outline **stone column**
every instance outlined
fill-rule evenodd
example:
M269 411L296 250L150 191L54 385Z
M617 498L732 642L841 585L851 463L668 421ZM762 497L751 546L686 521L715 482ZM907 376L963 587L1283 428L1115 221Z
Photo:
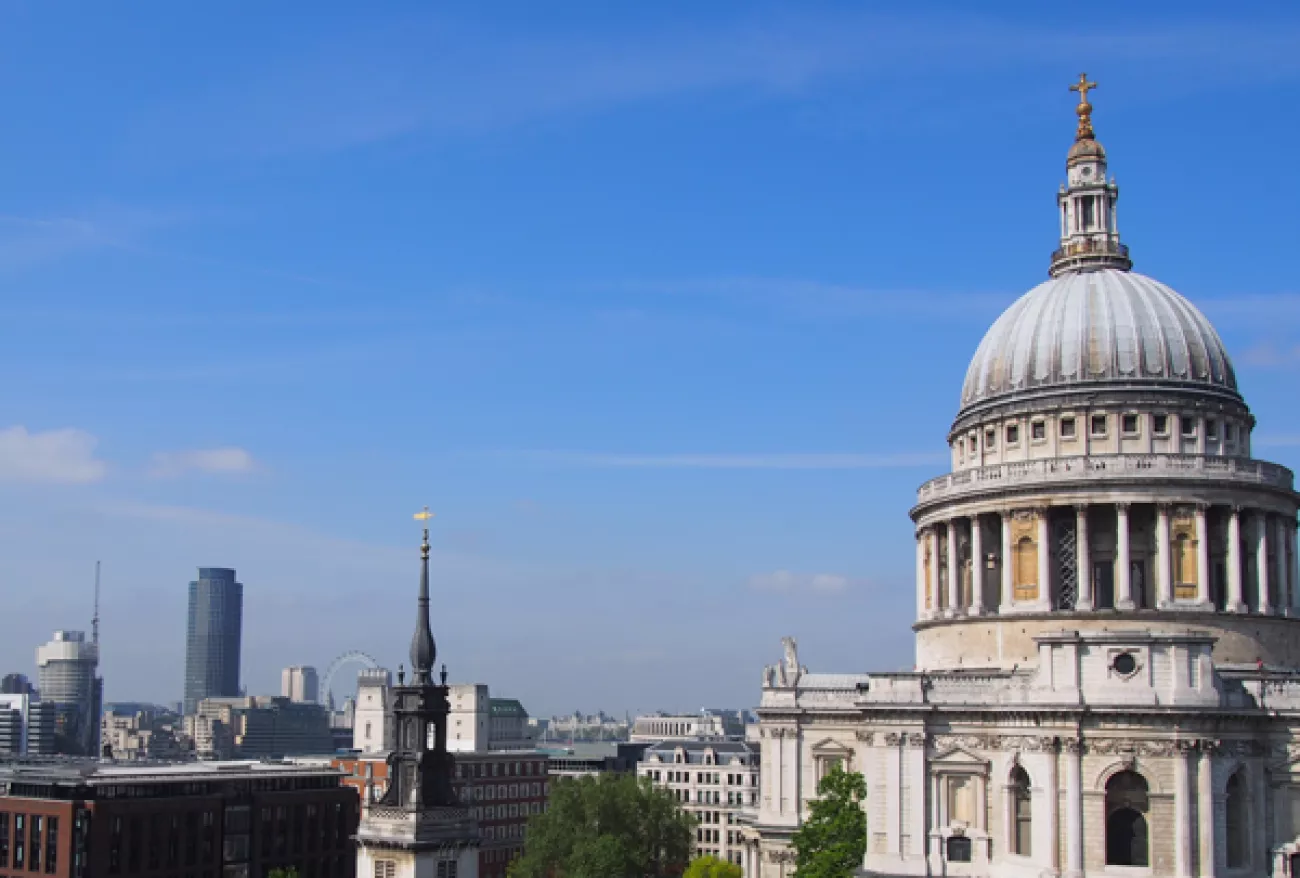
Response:
M1175 845L1175 864L1174 875L1178 878L1190 878L1191 856L1191 794L1189 777L1191 766L1188 747L1180 741L1176 751L1176 762L1174 768L1174 794L1175 816L1174 823Z
M1230 511L1226 562L1227 570L1227 587L1226 610L1233 613L1246 613L1248 608L1243 599L1243 591L1241 573L1241 544L1240 507L1233 506Z
M1197 794L1199 818L1198 824L1200 876L1204 878L1212 878L1216 875L1217 863L1215 828L1215 821L1218 805L1215 801L1212 773L1212 754L1206 749L1201 749L1197 774Z
M1209 556L1209 541L1207 517L1207 507L1203 505L1197 505L1195 515L1195 520L1197 539L1197 570L1198 586L1197 603L1202 608L1211 608Z
M1283 522L1287 530L1285 545L1289 546L1289 556L1288 575L1291 598L1292 615L1300 615L1300 557L1298 557L1298 547L1297 522L1292 519Z
M1088 506L1079 504L1076 508L1076 574L1078 585L1078 596L1075 607L1080 610L1094 610L1094 601L1088 525Z
M1004 612L1012 606L1014 599L1013 563L1011 537L1011 512L1003 511L1000 516L1001 532L1001 563L1000 567L1001 581L1001 596L999 612Z
M916 576L917 598L917 619L925 619L928 615L926 605L927 586L925 566L925 554L927 535L923 527L916 532Z
M912 792L911 824L908 828L911 839L911 854L924 862L927 855L928 844L926 795L927 791L926 777L927 773L924 733L914 732L906 736L903 753L908 763L909 786Z
M1256 550L1256 567L1258 598L1258 613L1267 615L1273 612L1270 594L1270 574L1268 554L1269 544L1269 521L1267 513L1261 510L1256 516L1257 545Z
M1048 523L1048 510L1045 506L1037 510L1038 580L1038 608L1044 610L1050 610L1053 604L1050 588L1050 539Z
M1116 571L1117 594L1116 608L1122 610L1130 610L1136 607L1132 596L1130 538L1127 503L1116 503L1116 532L1117 536Z
M1289 591L1288 577L1286 567L1286 549L1287 543L1286 522L1280 518L1274 519L1274 536L1273 540L1275 564L1273 574L1278 590L1278 612L1282 614L1288 614L1292 613Z
M981 615L983 611L983 595L985 572L985 564L981 518L978 513L970 517L971 539L971 600L969 611L971 615Z
M1059 807L1058 755L1055 748L1049 746L1044 754L1046 770L1044 780L1044 809L1046 828L1046 850L1041 851L1034 849L1038 859L1050 869L1055 870L1059 865L1059 834L1060 830Z
M959 575L960 574L957 529L957 522L951 518L947 523L947 606L945 615L956 615L960 610Z
M1156 577L1158 593L1157 608L1163 608L1173 604L1174 600L1172 581L1171 553L1168 504L1157 504L1156 541Z
M1066 802L1065 828L1066 836L1066 851L1065 878L1080 878L1083 874L1083 805L1081 760L1082 756L1082 742L1075 739L1064 739L1063 744L1063 756L1065 760Z
M940 562L938 531L938 525L931 525L928 530L928 535L930 550L930 566L928 587L930 592L932 601L931 612L932 616L938 615L942 606L939 576Z

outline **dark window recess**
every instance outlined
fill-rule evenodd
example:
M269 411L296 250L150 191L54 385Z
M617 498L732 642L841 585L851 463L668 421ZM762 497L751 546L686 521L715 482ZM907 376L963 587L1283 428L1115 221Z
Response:
M1218 422L1213 419L1208 419L1206 422L1206 430L1207 440L1218 440Z
M985 446L986 450L990 450L996 447L996 431L991 429L985 431Z
M1181 416L1181 432L1184 437L1193 438L1197 436L1198 431L1196 419L1192 416Z
M967 863L971 861L972 853L972 843L970 838L963 836L951 836L947 839L946 848L946 859L951 862L960 862Z
M1155 435L1164 436L1168 434L1168 415L1162 414L1157 414L1153 416L1153 431Z
M1107 417L1104 415L1093 415L1090 420L1090 431L1093 436L1100 437L1105 437L1107 430Z
M1076 425L1074 417L1068 417L1060 419L1060 435L1064 438L1074 438L1076 434Z
M1013 424L1006 427L1006 440L1008 444L1016 444L1019 440L1019 426Z
M1113 668L1118 673L1126 676L1135 672L1137 668L1136 658L1130 653L1122 653L1115 657L1113 663Z
M51 815L47 820L47 824L45 836L45 873L54 875L58 870L58 840L59 818Z
M1129 435L1133 435L1138 433L1138 416L1134 414L1123 414L1121 424L1122 432Z
M1041 421L1036 421L1031 424L1031 437L1035 440L1042 440L1046 438L1046 431L1045 422Z
M0 812L0 867L8 867L10 854L10 815L6 812Z

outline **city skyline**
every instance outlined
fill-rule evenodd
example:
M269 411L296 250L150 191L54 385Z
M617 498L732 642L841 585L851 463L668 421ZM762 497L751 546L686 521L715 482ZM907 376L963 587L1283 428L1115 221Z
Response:
M395 672L407 634L385 629L386 607L403 606L417 549L409 514L426 502L440 514L432 533L433 624L454 681L485 681L539 715L754 704L761 667L793 633L810 665L847 669L911 668L914 544L908 513L920 483L949 469L942 438L957 409L961 377L991 319L1044 277L1057 230L1052 202L1074 99L1065 86L1087 68L1098 135L1112 152L1134 264L1183 292L1219 328L1258 421L1257 457L1300 467L1300 295L1289 272L1290 205L1300 182L1286 175L1300 65L1291 56L1300 18L1281 3L1229 17L1210 4L1184 5L1177 25L1101 2L1095 25L1023 3L981 16L830 4L699 10L692 29L650 10L541 16L517 5L512 25L407 6L382 18L326 4L309 23L264 11L224 20L192 10L163 13L148 28L88 8L85 34L58 42L59 17L42 9L4 12L11 123L0 141L7 178L0 210L0 275L7 290L0 361L22 379L0 389L0 585L15 596L0 622L0 673L33 673L32 652L53 630L89 628L93 561L104 558L102 663L106 700L173 702L183 695L185 584L199 565L237 568L246 588L242 677L251 693L276 693L280 671L361 649Z

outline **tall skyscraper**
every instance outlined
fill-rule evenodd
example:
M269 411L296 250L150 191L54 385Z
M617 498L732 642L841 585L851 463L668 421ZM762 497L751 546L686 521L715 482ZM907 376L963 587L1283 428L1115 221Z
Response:
M319 701L319 682L316 668L309 666L292 666L282 670L282 696L287 697L296 702L315 703Z
M97 755L99 732L99 712L102 682L96 675L98 663L98 644L86 641L84 631L55 631L52 640L38 648L36 654L41 701L54 704L57 713L56 746L60 752L85 755Z
M239 695L240 652L241 648L243 585L235 580L235 570L224 568L198 568L198 580L189 583L189 592L184 702L184 713L193 714L199 701L209 697Z

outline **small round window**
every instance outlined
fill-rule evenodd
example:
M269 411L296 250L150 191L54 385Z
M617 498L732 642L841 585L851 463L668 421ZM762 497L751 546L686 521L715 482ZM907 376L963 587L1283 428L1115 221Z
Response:
M1137 662L1135 657L1130 653L1122 653L1115 657L1112 663L1113 669L1119 674L1125 676L1133 674L1137 668Z

